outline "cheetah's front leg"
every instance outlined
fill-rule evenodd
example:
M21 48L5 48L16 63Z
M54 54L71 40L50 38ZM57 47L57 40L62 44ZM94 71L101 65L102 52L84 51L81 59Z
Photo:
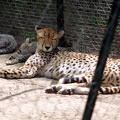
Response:
M39 70L43 65L44 67L45 62L41 58L41 56L35 54L31 56L25 63L22 67L14 69L8 69L6 70L0 69L0 77L3 78L31 78L37 75Z
M31 56L29 55L25 55L19 54L16 52L14 53L10 56L8 61L6 61L6 65L12 65L18 63L24 62Z
M89 86L90 82L91 84L93 73L89 73L91 74L83 75L75 75L71 77L65 77L60 79L58 83L58 84L50 86L45 89L45 92L49 93L53 93L66 94L88 94L90 89Z
M58 84L47 87L45 90L46 93L54 93L66 95L79 94L88 94L90 89L91 88L85 87L79 87L83 84L74 83L70 83L72 84Z

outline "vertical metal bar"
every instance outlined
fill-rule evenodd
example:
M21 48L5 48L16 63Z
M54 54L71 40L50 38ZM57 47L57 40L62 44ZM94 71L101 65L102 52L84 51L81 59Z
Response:
M106 62L110 49L114 36L116 27L118 22L118 19L120 11L120 0L114 0L111 11L111 13L108 23L107 29L102 43L100 52L97 65L95 72L94 78L93 79L93 83L92 81L90 92L88 96L87 102L84 113L82 120L90 120L92 116L93 111L97 97L98 91L100 87L102 81L102 77L104 69Z
M64 1L62 0L57 0L57 31L64 30ZM59 46L63 46L64 47L65 46L65 42L64 35L59 41Z
M57 30L59 31L64 29L64 4L63 0L57 0Z

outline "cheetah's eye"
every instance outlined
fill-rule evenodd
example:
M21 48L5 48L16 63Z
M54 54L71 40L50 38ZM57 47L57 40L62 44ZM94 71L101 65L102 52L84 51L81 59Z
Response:
M53 39L51 40L56 41L58 39Z
M41 36L38 38L43 39L45 38Z

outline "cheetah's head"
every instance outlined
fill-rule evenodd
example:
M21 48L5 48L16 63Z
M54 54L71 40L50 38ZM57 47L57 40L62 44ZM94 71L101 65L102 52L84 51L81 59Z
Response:
M37 42L38 40L37 47L38 51L41 50L46 51L44 52L49 52L56 48L58 45L59 39L64 35L64 31L62 29L61 31L57 33L56 31L51 28L46 28L42 29L38 26L36 24L35 28L37 35Z

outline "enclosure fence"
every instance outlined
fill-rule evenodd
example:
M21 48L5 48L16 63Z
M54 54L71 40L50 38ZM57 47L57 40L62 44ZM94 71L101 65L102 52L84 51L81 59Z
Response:
M37 23L38 24L42 27L51 27L57 30L57 26L61 24L61 27L64 23L63 29L64 27L65 33L65 41L61 40L60 46L70 46L72 47L74 51L78 51L82 52L91 53L97 54L100 48L101 43L107 21L108 20L111 7L113 0L90 0L92 1L86 0L64 0L62 5L61 0L55 1L57 0L29 0L10 0L12 1L6 0L1 0L0 3L0 17L1 15L0 24L0 33L8 33L14 35L18 42L24 41L23 40L27 37L29 37L35 39L35 34L34 27ZM120 26L118 25L116 33L116 39L113 43L111 48L111 52L110 56L114 57L115 58L119 58L120 48L119 46L120 42L120 35L119 37L120 31ZM64 21L61 17L61 23L59 23L58 25L59 16L61 16L59 13L59 9L63 10L61 12L64 16ZM64 6L64 9L61 9L62 6Z

